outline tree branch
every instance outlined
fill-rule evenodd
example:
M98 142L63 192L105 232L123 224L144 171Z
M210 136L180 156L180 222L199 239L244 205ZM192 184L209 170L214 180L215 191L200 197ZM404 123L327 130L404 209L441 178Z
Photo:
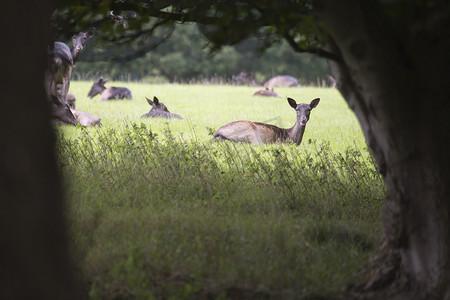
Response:
M154 43L145 45L141 47L137 50L127 54L127 55L120 57L116 57L112 59L114 62L123 61L127 61L142 57L147 53L156 48L160 45L164 43L171 35L174 29L174 26L172 26L167 34L162 38L158 41Z
M122 35L118 37L108 38L105 37L102 39L108 42L123 43L131 42L140 38L144 36L149 36L153 34L157 28L170 22L172 21L168 20L160 20L160 21L153 24L151 28L147 29L131 31L132 32L127 32L127 31Z
M304 53L309 53L313 54L338 62L342 62L342 59L336 55L323 49L319 48L308 48L310 49L301 48L295 41L292 36L291 36L287 33L283 34L284 38L293 49L295 52Z

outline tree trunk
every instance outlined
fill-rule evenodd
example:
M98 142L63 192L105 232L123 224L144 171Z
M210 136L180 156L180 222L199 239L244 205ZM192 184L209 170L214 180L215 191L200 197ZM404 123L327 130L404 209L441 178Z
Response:
M50 7L50 1L7 1L2 3L3 14L0 20L2 31L1 79L2 89L3 113L0 119L0 135L2 143L0 150L0 198L2 202L0 221L1 240L0 255L0 299L79 299L72 283L72 270L69 258L60 179L58 175L54 151L55 136L49 121L50 115L44 89L43 75L46 64L46 56Z
M385 297L400 299L450 299L450 235L449 144L449 119L444 109L450 100L449 67L449 26L442 26L438 20L427 20L436 22L431 35L429 27L421 33L420 23L406 25L390 19L385 7L370 1L344 1L324 0L314 2L318 17L324 24L330 36L329 50L341 58L341 62L329 62L333 75L337 80L339 89L356 115L383 176L388 193L384 213L384 241L377 255L365 271L364 281L351 288L352 295L377 299Z

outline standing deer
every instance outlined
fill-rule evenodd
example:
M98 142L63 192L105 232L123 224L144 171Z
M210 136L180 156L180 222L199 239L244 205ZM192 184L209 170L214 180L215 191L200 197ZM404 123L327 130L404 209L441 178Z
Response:
M67 94L69 89L71 76L73 67L84 47L88 38L92 36L96 28L92 27L86 32L80 32L72 37L72 48L69 48L65 43L59 42L54 42L53 48L48 50L48 66L45 75L45 85L47 96L50 102L52 94L56 96L64 103L67 103ZM58 93L58 88L60 89Z
M95 30L95 27L91 27L85 34L85 32L81 32L77 34L72 37L72 45L71 52L73 60L74 65L77 61L79 56L83 50L86 43L89 38L92 37Z
M297 86L299 85L297 80L293 77L288 75L278 75L271 78L264 83L264 87L271 89L275 87L286 87Z
M153 99L153 101L146 97L147 101L152 107L150 111L146 114L142 115L141 118L148 117L153 117L172 118L176 118L183 119L180 115L172 113L170 113L166 106L155 96Z
M102 95L101 96L100 100L103 101L107 100L122 99L126 98L128 99L132 99L132 95L130 90L124 87L110 87L106 88L104 84L110 80L101 78L96 81L95 81L88 94L88 97L92 99L92 98L98 94Z
M287 98L289 105L296 110L297 118L296 122L293 127L288 129L282 128L269 124L247 121L240 121L232 122L221 127L214 133L214 138L236 142L244 142L260 144L265 143L283 142L287 140L291 141L298 145L301 143L306 126L310 116L310 111L318 105L320 98L313 99L310 104L300 103L302 104L297 104L295 100L291 98Z

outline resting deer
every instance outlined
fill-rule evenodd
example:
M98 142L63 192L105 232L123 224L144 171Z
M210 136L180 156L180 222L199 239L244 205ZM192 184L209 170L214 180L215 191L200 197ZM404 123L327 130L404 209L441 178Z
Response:
M214 133L214 138L236 142L246 142L259 144L266 143L284 142L288 140L298 145L301 143L306 126L310 116L310 111L317 106L320 100L319 98L312 100L310 104L300 103L302 104L297 104L295 100L291 98L287 98L289 105L296 110L297 116L296 122L292 128L287 129L268 124L248 121L240 121L232 122L221 127Z
M255 80L253 74L248 72L240 72L238 75L234 76L233 81L235 85L244 85L255 86L259 86L264 85L260 82Z
M122 99L132 99L132 95L130 90L124 87L110 87L106 88L104 84L110 80L101 78L96 81L95 81L88 94L88 97L92 99L92 98L98 94L102 95L101 96L100 100L103 101L107 100Z
M176 118L183 119L180 115L172 113L170 113L166 106L156 97L153 98L153 101L146 97L147 101L152 107L150 111L146 114L142 115L141 118L148 117L153 117L172 118Z
M285 87L298 86L299 84L297 80L293 77L288 75L278 75L271 78L264 83L264 86L270 89L274 87Z
M48 66L45 75L45 86L48 99L51 101L51 95L56 95L63 103L67 103L67 94L69 89L71 76L73 67L84 47L88 38L92 36L95 30L94 26L86 32L80 32L72 37L72 48L69 48L65 43L59 42L54 42L53 48L48 50ZM58 86L60 86L60 90L58 93Z
M264 88L266 89L262 89L257 91L252 95L261 96L273 97L277 97L281 98L282 96L275 92L273 88L269 90L269 88Z
M74 109L70 109L70 110L75 118L76 119L76 123L78 123L81 125L90 127L96 125L100 125L101 119L93 115L86 112Z
M86 112L74 109L69 106L69 104L61 102L56 95L51 95L51 107L52 123L60 125L75 125L79 123L84 126L93 126L99 124L101 120L97 117Z
M58 99L58 97L54 95L50 96L51 119L54 124L64 125L67 124L71 125L75 125L79 122L77 120L73 114L68 104L64 103Z

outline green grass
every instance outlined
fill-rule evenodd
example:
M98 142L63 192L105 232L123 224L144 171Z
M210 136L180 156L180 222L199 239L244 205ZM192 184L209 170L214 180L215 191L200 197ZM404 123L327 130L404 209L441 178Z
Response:
M276 125L292 126L296 115L285 99L253 97L254 87L182 85L147 85L136 83L115 83L114 86L127 86L133 91L134 100L102 102L85 98L91 83L71 82L71 90L77 97L77 108L101 117L103 125L97 128L61 127L58 150L66 182L73 251L83 283L91 299L262 299L294 299L317 295L326 296L338 293L352 277L353 272L363 265L376 250L381 234L381 208L385 194L383 183L366 148L358 123L336 90L305 87L278 89L277 92L303 102L320 97L320 105L312 112L302 145L255 145L211 142L211 131L231 121L242 119L261 121L273 120ZM150 109L144 98L156 96L173 112L184 116L185 120L139 119Z
M100 117L105 127L119 128L131 122L149 124L154 132L162 132L168 120L161 119L141 119L140 117L151 109L144 97L152 99L155 95L165 104L171 112L182 115L185 120L170 120L170 126L176 134L188 139L197 139L202 141L209 138L208 128L216 129L223 125L235 120L246 120L267 122L282 127L292 127L295 122L295 112L288 104L286 98L269 98L251 95L260 87L183 85L171 84L155 85L119 82L107 83L107 86L126 86L133 92L133 99L101 102L98 95L93 99L86 98L92 83L75 81L71 83L70 92L77 96L77 109L83 110ZM304 139L313 139L319 141L331 141L333 150L343 151L347 148L355 145L359 148L365 148L364 139L356 119L337 90L328 88L300 87L296 88L279 88L275 90L282 96L294 98L298 103L308 103L316 97L322 98L317 108L312 111L310 120L307 127ZM72 128L65 133L70 136L77 136L77 130Z

